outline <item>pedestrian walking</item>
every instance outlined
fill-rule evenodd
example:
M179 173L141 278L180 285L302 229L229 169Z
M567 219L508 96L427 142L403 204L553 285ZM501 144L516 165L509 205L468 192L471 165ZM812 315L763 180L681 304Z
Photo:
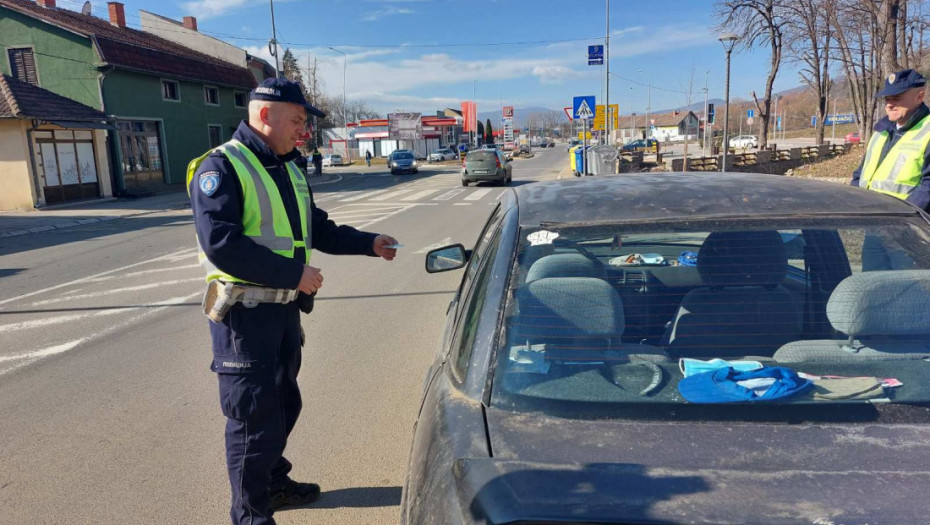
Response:
M366 162L368 167L372 166L371 165L372 154L371 154L370 150L366 150Z
M313 163L315 170L315 176L322 176L322 165L323 157L317 148L314 148L311 157L311 162Z
M302 405L297 379L304 340L299 313L312 311L314 294L324 285L322 269L307 265L314 248L325 253L364 255L392 260L396 254L393 237L360 231L347 226L338 226L314 204L310 188L293 161L297 156L294 138L301 133L309 114L324 118L325 114L307 103L298 84L282 79L267 79L250 93L248 121L241 122L231 140L188 164L187 179L202 265L208 270L204 309L209 318L213 355L210 367L218 379L220 407L226 419L225 442L227 465L232 494L230 515L233 525L272 525L274 510L289 505L306 505L320 498L320 485L290 479L291 463L283 456L289 435L297 421Z
M885 79L884 87L876 96L883 99L886 116L874 126L874 132L868 144L864 158L858 169L854 171L851 184L866 189L890 195L906 201L926 211L930 209L930 109L924 102L926 79L913 69L906 69L890 75ZM862 252L862 270L904 269L913 265L912 261L903 259L903 252L885 246L879 237L866 234Z

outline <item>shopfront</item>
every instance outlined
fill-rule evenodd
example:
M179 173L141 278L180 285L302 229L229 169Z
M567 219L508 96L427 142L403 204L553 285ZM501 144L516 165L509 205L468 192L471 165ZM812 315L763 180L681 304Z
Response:
M36 150L36 161L45 204L54 204L100 197L101 193L96 147L93 130L75 129L63 129L59 130L38 130L33 133Z

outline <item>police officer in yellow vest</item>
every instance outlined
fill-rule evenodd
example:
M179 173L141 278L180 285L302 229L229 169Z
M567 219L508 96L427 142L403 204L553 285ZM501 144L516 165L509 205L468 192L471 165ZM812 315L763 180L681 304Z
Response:
M282 453L302 407L297 380L303 341L299 312L311 310L313 294L324 284L321 269L309 265L313 249L333 254L359 254L393 260L395 239L334 224L315 204L304 175L293 162L298 155L294 144L304 131L309 114L324 118L325 114L307 103L298 85L282 79L268 79L250 93L249 120L241 123L230 141L189 163L188 184L202 264L206 267L208 287L204 300L212 338L213 358L211 368L218 377L221 410L227 419L225 436L228 473L232 492L231 513L232 524L274 525L273 510L288 505L305 505L319 499L320 488L317 484L296 482L288 476L292 466Z
M882 119L876 124L862 163L853 174L852 185L893 196L906 201L924 210L930 209L930 109L924 102L926 79L920 74L910 68L888 76L885 81L883 90L876 95L884 99L884 107L887 117ZM866 235L862 249L862 271L912 268L913 262L904 251L896 248L891 240L876 232Z
M876 124L862 164L853 174L852 184L860 187L894 196L926 210L930 205L930 125L930 110L924 102L926 80L922 75L910 68L891 75L885 80L884 89L876 95L884 99L884 107L887 117L882 119Z

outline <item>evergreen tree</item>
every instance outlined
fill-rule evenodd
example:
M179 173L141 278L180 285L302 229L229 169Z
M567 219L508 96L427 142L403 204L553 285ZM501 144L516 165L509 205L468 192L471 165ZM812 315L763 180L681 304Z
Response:
M490 119L487 119L485 126L485 143L490 144L494 143L493 128Z
M483 143L485 137L484 125L480 121L477 121L477 136L478 142L479 144Z
M303 81L302 73L299 67L297 59L288 47L284 53L282 63L284 78L297 83L304 89L305 89Z

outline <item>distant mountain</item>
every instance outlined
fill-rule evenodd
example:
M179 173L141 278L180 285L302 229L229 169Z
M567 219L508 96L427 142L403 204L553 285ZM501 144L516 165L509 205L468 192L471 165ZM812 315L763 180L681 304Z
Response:
M699 116L704 112L704 102L702 98L699 102L695 102L689 107L682 106L680 107L669 109L660 109L651 111L651 113L657 114L668 113L675 111L686 111L689 109ZM725 101L722 99L718 99L709 99L707 104L714 104L717 108L723 107Z

